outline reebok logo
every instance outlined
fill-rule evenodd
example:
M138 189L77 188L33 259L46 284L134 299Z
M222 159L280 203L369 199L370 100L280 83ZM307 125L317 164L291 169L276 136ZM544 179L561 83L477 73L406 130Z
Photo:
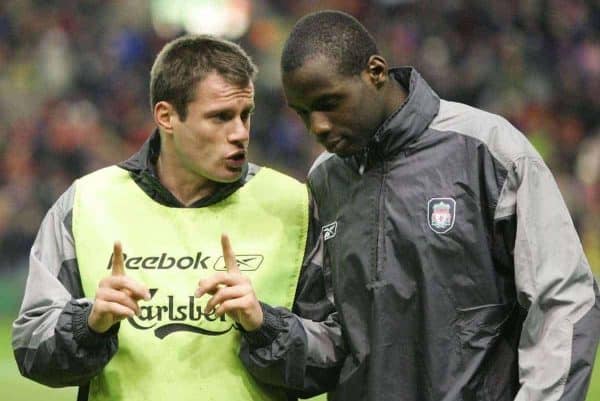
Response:
M236 255L236 260L240 271L253 271L258 269L262 263L264 258L262 255ZM220 256L215 263L214 267L213 265L214 270L223 271L227 270L225 264L224 257Z
M335 237L337 232L337 221L328 224L324 226L323 226L322 230L324 242L330 239Z
M182 270L190 269L195 270L201 269L206 270L211 267L215 270L221 271L226 269L223 257L219 256L213 264L212 260L216 259L212 256L206 255L199 251L194 257L190 256L176 257L170 256L164 252L159 255L153 256L129 256L123 253L125 269L134 270L144 269L153 270L165 270L174 268ZM265 256L258 254L249 254L247 255L237 255L236 257L240 271L255 271L261 266ZM112 261L113 254L111 252L107 265L107 270L110 270Z
M166 253L163 253L158 256L148 256L144 257L138 256L134 256L128 257L128 255L124 253L123 255L125 263L124 264L125 268L133 270L142 269L170 269L175 267L182 270L191 269L196 270L200 268L203 269L208 269L208 262L211 257L209 256L203 256L202 252L197 252L195 257L185 256L178 258L170 256ZM107 269L111 269L111 265L113 254L111 253L107 266Z

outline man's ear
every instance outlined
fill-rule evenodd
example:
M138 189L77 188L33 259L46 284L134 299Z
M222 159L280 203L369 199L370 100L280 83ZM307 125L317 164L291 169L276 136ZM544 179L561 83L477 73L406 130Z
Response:
M369 82L379 89L387 82L388 78L388 68L386 60L382 56L378 55L372 55L367 62L367 66L364 72L365 76Z
M158 101L154 107L153 113L154 117L154 121L161 131L167 134L172 134L173 128L174 119L178 117L177 113L174 108L171 104L165 101Z

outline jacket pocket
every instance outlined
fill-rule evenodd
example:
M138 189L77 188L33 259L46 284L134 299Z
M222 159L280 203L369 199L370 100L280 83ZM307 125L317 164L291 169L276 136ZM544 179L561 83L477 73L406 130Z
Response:
M483 349L487 349L490 342L499 334L499 330L508 319L514 306L511 302L503 304L490 304L469 308L457 309L457 321L459 332L459 337L462 345L474 350Z
M509 360L516 359L516 352L506 345L506 340L502 335L505 326L513 314L516 304L510 303L504 304L491 304L461 309L457 309L457 334L460 347L461 363L462 400L467 401L494 401L507 399L506 395L512 392L510 380L496 388L489 388L488 375L501 372L510 378L513 365ZM496 366L499 360L510 362L502 366Z

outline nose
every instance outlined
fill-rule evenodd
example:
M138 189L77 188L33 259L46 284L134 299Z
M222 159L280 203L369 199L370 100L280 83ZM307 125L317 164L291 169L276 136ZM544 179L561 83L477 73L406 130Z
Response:
M322 137L327 135L331 131L332 127L330 122L324 113L320 112L311 112L309 119L309 124L310 124L309 128L311 133L318 137Z
M228 140L233 143L238 143L247 144L249 140L249 136L250 126L248 122L244 122L241 118L239 119L234 119L232 128L228 136Z

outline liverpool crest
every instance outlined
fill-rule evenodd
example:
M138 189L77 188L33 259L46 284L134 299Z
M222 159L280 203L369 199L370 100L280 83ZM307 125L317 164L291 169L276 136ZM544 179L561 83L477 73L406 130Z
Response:
M428 222L431 229L438 234L442 234L446 233L452 229L455 219L455 209L456 203L454 199L450 198L431 198L428 202Z

